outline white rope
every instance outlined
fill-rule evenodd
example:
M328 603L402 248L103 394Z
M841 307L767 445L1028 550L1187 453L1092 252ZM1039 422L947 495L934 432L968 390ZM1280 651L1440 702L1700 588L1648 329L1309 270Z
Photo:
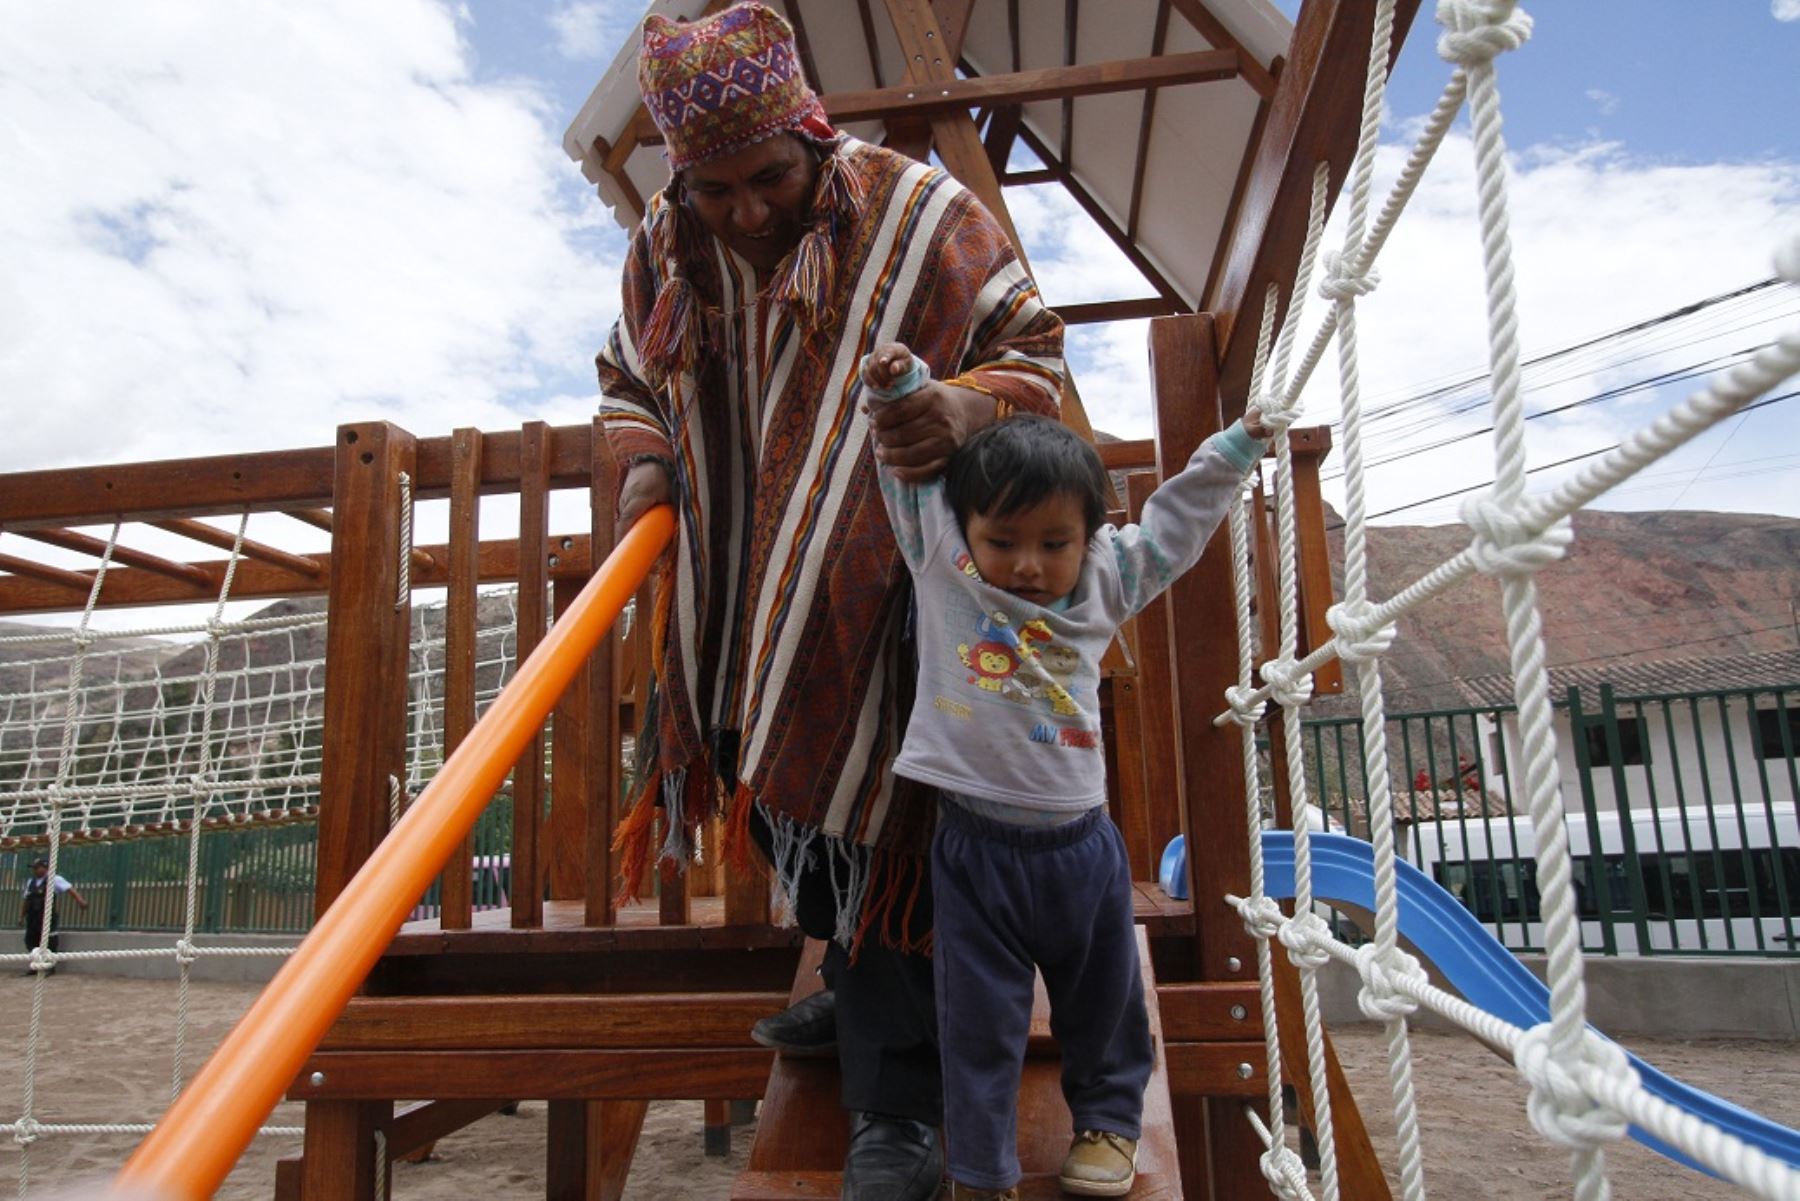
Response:
M413 534L413 498L410 474L400 471L398 478L400 495L399 508L399 558L397 575L398 583L395 610L402 611L409 606L411 598L411 561Z
M1275 296L1266 295L1250 397L1281 431L1292 422L1303 387L1333 336L1338 340L1346 466L1345 596L1326 616L1334 638L1302 660L1296 656L1295 550L1286 438L1276 445L1282 646L1263 668L1264 686L1249 688L1248 558L1243 506L1232 512L1241 668L1215 724L1237 723L1247 741L1267 699L1282 704L1294 798L1294 917L1265 895L1254 755L1247 756L1247 812L1251 820L1251 897L1226 897L1257 941L1266 1013L1273 1002L1266 971L1269 945L1278 940L1300 970L1303 1003L1317 967L1335 957L1358 971L1360 1010L1386 1027L1403 1193L1410 1200L1425 1197L1407 1020L1422 1002L1510 1053L1529 1091L1527 1110L1539 1133L1569 1149L1577 1198L1609 1197L1603 1148L1634 1123L1716 1171L1772 1197L1800 1197L1800 1178L1784 1164L1646 1093L1622 1050L1588 1030L1574 898L1533 575L1565 553L1571 513L1800 370L1800 330L1791 331L1540 499L1526 498L1518 331L1494 57L1525 42L1532 23L1510 0L1439 0L1440 51L1456 65L1451 81L1372 230L1364 231L1392 25L1392 0L1382 0L1375 15L1359 147L1350 178L1350 210L1343 249L1327 257L1321 292L1333 305L1293 382L1282 383L1297 314L1285 321L1273 381L1263 377ZM1432 987L1420 963L1400 948L1393 810L1380 660L1392 643L1397 617L1478 570L1499 577L1526 761L1524 774L1539 863L1538 880L1549 948L1550 1021L1523 1031ZM1496 461L1494 489L1462 506L1473 537L1468 548L1380 605L1369 600L1356 304L1377 282L1372 263L1467 95L1472 114L1488 314ZM1355 951L1340 943L1313 910L1310 841L1297 711L1310 691L1311 673L1335 655L1357 669L1375 872L1375 938ZM1285 1199L1307 1195L1297 1160L1251 1109L1249 1118L1268 1149L1261 1166L1272 1192ZM1328 1111L1320 1114L1321 1183L1328 1197L1336 1192ZM1800 237L1778 252L1777 269L1800 284ZM1306 1014L1313 1084L1320 1082L1312 1012ZM1282 1062L1271 1031L1271 1078ZM1282 1130L1279 1095L1271 1105L1272 1126ZM1297 292L1312 266L1310 245Z

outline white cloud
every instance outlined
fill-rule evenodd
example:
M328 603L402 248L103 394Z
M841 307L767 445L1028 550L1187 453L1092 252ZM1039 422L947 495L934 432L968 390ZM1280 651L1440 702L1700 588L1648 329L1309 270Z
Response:
M1800 0L1772 0L1771 6L1772 14L1776 20L1784 22L1800 21Z
M1590 88L1585 93L1586 98L1594 103L1599 112L1603 116L1612 116L1618 111L1621 102L1619 97L1612 93L1600 88Z
M384 417L425 435L468 424L497 429L539 414L539 395L582 390L594 351L616 307L619 238L585 197L543 96L523 85L475 82L453 13L430 0L333 0L301 6L151 5L122 8L100 23L69 7L37 6L13 15L0 71L0 150L9 182L0 203L0 384L10 417L0 470L322 444L339 421Z
M1767 162L1674 166L1634 158L1614 143L1527 149L1511 165L1511 225L1525 354L1542 353L1771 275L1770 256L1800 200L1800 164ZM1460 133L1449 138L1380 259L1380 288L1359 307L1359 345L1365 407L1399 399L1436 380L1482 371L1486 362L1486 325L1471 143ZM1045 295L1054 303L1144 294L1145 288L1102 235L1062 196L1018 212L1033 258ZM1068 344L1082 395L1095 426L1128 438L1153 432L1144 322L1071 330ZM1370 510L1379 510L1482 481L1491 453L1481 438L1372 474ZM1540 464L1609 443L1661 410L1640 399L1587 409L1529 426L1532 461ZM1800 513L1800 488L1779 485L1781 474L1734 478L1730 453L1680 499L1688 507ZM1800 403L1748 416L1761 433L1737 439L1732 448L1744 456L1800 453ZM1308 420L1333 421L1338 416L1336 347L1331 348L1306 393ZM1622 380L1588 375L1530 397L1533 409L1581 397ZM1659 508L1675 498L1687 476L1670 470L1663 488L1642 487L1606 503ZM1377 196L1382 197L1411 146L1390 141L1379 150ZM1300 327L1302 349L1317 328L1323 305L1309 295ZM1449 520L1453 504L1399 514L1393 520ZM1327 233L1327 247L1342 241L1341 215ZM1656 369L1653 361L1633 365L1638 378ZM1685 362L1701 353L1691 349L1675 357Z
M576 0L560 5L545 18L556 35L558 52L570 59L603 58L610 59L620 45L626 32L632 28L636 10L625 11L613 0Z

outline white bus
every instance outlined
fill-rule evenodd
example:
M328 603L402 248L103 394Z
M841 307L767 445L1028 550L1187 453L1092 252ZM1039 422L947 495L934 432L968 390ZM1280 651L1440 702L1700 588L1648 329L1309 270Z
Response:
M1627 822L1615 810L1565 816L1584 950L1623 953L1800 953L1800 826L1793 803L1744 805L1632 811ZM1545 947L1530 816L1446 818L1400 828L1400 853L1460 900L1509 947L1524 950Z

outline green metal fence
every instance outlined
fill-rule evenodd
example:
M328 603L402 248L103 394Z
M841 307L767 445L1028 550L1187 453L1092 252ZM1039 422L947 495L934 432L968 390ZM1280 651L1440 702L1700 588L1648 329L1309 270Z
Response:
M193 899L196 930L201 933L296 934L309 930L313 916L317 829L310 823L201 831ZM60 895L54 910L59 931L97 930L177 933L186 927L190 841L186 835L66 846L58 854L58 874L71 881L90 905L85 911ZM483 815L475 832L475 905L478 910L505 906L510 880L511 798L502 794ZM33 860L44 855L42 850L0 852L0 895L20 897ZM439 886L435 883L412 915L415 919L437 916ZM22 918L20 904L6 906L0 925L19 930Z
M1557 706L1558 761L1584 947L1589 953L1797 956L1795 905L1800 901L1800 833L1794 806L1800 794L1800 686L1621 697L1603 684L1591 694L1569 687ZM1544 949L1535 860L1515 711L1493 706L1390 715L1386 732L1400 853L1458 897L1507 946L1527 952ZM1368 838L1368 783L1360 717L1305 721L1310 793L1332 829Z

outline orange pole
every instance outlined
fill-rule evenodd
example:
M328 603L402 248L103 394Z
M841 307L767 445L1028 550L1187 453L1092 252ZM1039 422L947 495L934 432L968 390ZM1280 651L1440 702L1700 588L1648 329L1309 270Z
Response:
M522 750L639 586L674 531L673 511L661 505L636 523L397 825L387 835L198 1074L126 1163L113 1185L113 1195L186 1201L211 1197L289 1085L370 971L414 906L474 824Z

